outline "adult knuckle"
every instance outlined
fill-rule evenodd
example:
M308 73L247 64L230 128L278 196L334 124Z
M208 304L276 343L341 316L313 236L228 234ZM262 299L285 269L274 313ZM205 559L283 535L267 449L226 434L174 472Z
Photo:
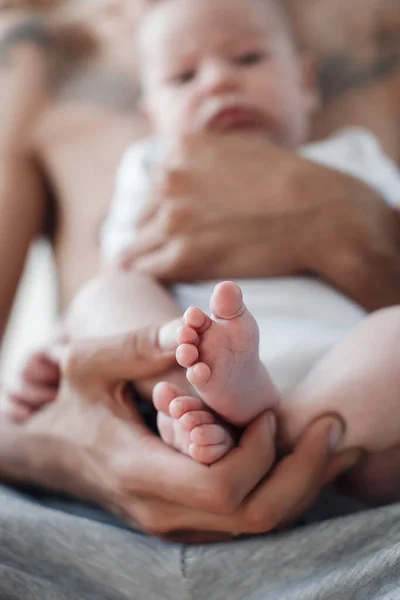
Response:
M149 326L149 327L132 332L126 335L124 342L124 355L131 357L133 361L145 359L151 356L158 348L158 326Z
M212 479L207 484L203 486L199 493L199 496L204 509L217 514L224 515L230 515L237 507L236 495L231 485L225 482Z
M165 521L162 516L152 508L148 506L144 503L142 503L135 512L135 517L139 524L142 530L149 535L156 536L164 535L170 532L168 528Z
M267 508L263 507L257 508L252 507L246 514L246 528L248 533L259 534L268 532L276 528L281 519L277 511L272 508Z

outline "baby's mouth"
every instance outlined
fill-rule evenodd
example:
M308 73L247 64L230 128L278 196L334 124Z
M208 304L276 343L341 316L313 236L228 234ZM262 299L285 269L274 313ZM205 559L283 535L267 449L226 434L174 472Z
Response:
M222 108L213 116L208 120L206 128L208 130L219 133L226 133L231 131L250 130L256 129L262 126L262 120L258 112L248 107L238 106L230 106Z

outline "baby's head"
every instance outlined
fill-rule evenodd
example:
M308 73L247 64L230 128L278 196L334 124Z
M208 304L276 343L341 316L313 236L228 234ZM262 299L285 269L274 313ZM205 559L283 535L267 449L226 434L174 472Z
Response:
M215 132L244 131L264 131L271 140L281 145L292 148L304 142L307 136L310 117L318 102L318 95L311 61L302 55L296 45L280 4L281 0L148 0L139 32L139 50L142 76L143 106L155 134L161 136L176 136L199 130L210 130Z

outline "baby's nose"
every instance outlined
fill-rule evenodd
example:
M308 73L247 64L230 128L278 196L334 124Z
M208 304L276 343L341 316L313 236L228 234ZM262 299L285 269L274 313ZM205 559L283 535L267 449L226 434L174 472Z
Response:
M202 81L203 85L203 93L207 95L226 92L227 91L231 91L237 87L238 83L238 79L236 70L233 65L229 65L228 63L220 61L211 63L204 69Z

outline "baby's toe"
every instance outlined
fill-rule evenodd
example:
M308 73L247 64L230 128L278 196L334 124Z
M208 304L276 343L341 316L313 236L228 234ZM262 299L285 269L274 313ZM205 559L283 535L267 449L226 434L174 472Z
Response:
M195 345L185 343L179 346L176 351L176 359L179 365L185 368L189 368L198 360L199 356L199 351Z
M184 413L179 420L182 428L187 431L192 431L196 427L213 424L215 423L215 419L214 415L210 412L205 410L198 410Z
M207 384L211 376L211 371L209 367L204 363L198 363L187 369L187 379L200 393Z
M157 426L161 439L168 445L175 448L175 436L173 423L173 419L167 415L162 412L158 412L157 417Z
M210 465L216 462L222 458L228 453L232 446L232 445L227 442L220 444L216 445L204 446L199 446L193 443L189 445L189 454L195 461L206 465Z
M196 411L201 411L205 408L202 400L189 396L181 396L176 398L170 403L169 408L169 412L170 416L176 419L180 419L184 414Z
M198 334L195 329L191 327L186 325L186 326L181 327L178 331L177 337L178 345L186 344L190 344L197 345L199 342L199 338Z
M171 384L167 382L160 382L153 388L153 402L155 409L163 413L168 414L169 412L170 403L179 395L179 391L176 387Z
M212 323L211 319L200 309L196 307L191 307L185 311L183 319L185 324L186 325L196 330L198 334L204 333L211 325Z

